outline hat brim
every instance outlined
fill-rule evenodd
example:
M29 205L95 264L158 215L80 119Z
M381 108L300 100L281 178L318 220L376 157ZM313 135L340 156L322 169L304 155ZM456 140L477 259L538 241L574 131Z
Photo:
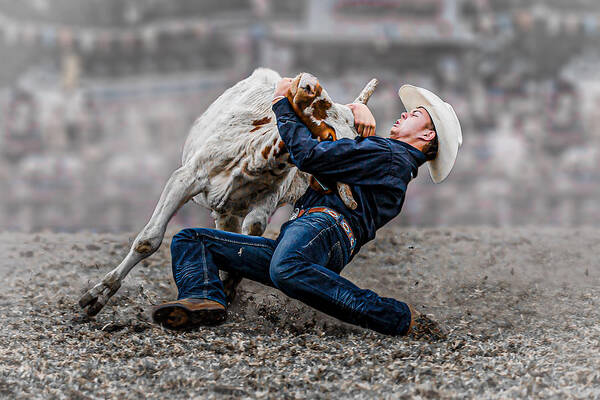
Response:
M435 159L428 161L429 172L434 183L440 183L448 177L455 163L459 147L462 145L462 132L458 118L452 106L442 100L436 95L428 90L410 85L404 85L399 89L398 94L407 111L420 107L425 108L433 121L438 139L438 151Z

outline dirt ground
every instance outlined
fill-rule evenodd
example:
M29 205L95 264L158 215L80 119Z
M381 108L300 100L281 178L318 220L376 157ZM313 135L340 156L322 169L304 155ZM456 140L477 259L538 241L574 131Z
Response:
M3 319L0 334L0 398L278 398L532 398L600 398L600 259L600 231L538 228L502 229L483 228L409 229L394 228L381 231L342 273L361 286L411 303L444 325L449 333L447 341L431 342L382 335L339 322L259 284L245 281L224 325L175 334L151 323L149 307L177 295L171 276L169 244L176 230L170 230L159 251L135 268L116 295L94 320L85 318L76 303L81 294L120 262L135 234L112 234L0 233L0 269L4 284L0 290L0 311Z

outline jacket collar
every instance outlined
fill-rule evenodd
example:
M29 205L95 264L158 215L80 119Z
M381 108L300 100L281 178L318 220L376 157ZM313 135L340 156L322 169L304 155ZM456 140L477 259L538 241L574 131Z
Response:
M427 161L425 154L421 151L413 146L405 142L395 139L379 137L380 136L371 136L367 139L378 140L385 140L391 142L392 146L396 145L401 147L406 151L402 151L403 154L407 154L411 157L408 161L413 164L413 169L411 172L411 177L414 178L416 177L418 172L418 168ZM354 139L357 141L361 141L368 138L358 136Z
M409 144L398 140L394 140L394 142L404 147L408 152L414 159L417 168L427 161L426 158L425 154L421 151L413 146Z

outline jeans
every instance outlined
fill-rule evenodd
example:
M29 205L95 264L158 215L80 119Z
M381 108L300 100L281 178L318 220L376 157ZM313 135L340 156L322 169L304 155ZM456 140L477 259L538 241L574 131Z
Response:
M410 311L406 304L391 298L380 297L373 291L360 288L339 274L350 258L349 240L334 217L326 213L314 212L283 224L279 237L275 240L256 236L249 236L211 229L189 228L181 230L172 239L171 248L173 276L178 288L178 298L200 298L214 300L226 306L225 294L218 269L236 273L244 277L278 289L287 295L340 320L391 335L402 335L407 332L410 322Z

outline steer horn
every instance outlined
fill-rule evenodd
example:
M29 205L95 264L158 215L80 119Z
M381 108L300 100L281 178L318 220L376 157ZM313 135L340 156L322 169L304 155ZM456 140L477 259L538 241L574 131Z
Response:
M374 78L365 86L359 95L354 101L354 103L361 103L366 105L369 99L373 93L377 86L379 82L378 80Z
M352 195L350 187L346 184L337 181L337 191L340 197L344 203L347 207L353 210L357 208L357 204ZM369 99L373 93L377 86L379 82L377 79L372 79L363 89L359 95L354 101L354 103L361 103L366 105Z

